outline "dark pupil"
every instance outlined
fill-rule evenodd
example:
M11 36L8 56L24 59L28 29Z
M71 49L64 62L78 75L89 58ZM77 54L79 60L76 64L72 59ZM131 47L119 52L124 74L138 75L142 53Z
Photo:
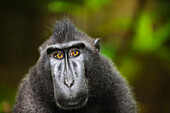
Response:
M62 54L59 54L59 58L61 55Z
M78 52L76 51L73 53L76 54Z

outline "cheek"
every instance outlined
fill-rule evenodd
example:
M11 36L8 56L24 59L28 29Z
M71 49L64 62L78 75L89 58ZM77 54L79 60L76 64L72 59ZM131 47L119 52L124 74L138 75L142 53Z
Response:
M84 75L84 63L82 61L78 61L80 62L77 62L76 70L77 74L83 77Z
M56 63L56 59L55 61L53 58L50 58L50 64L52 68Z
M62 66L63 62L62 61L58 61L54 59L51 59L50 62L51 68L52 76L56 76L60 75L62 70L61 71L63 64Z
M73 68L75 73L77 74L75 75L83 76L84 72L84 59L82 55L76 58L72 59L70 63Z

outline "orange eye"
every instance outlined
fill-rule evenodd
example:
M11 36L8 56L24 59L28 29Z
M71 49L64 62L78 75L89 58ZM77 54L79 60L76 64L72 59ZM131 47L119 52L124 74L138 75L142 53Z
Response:
M77 50L75 50L71 52L71 56L74 56L75 57L79 55L81 53Z
M63 58L63 54L62 53L58 53L53 56L57 59L62 59Z

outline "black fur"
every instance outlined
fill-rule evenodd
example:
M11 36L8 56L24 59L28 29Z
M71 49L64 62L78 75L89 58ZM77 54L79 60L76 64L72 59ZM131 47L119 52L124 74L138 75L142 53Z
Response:
M125 80L125 79L121 77L119 73L113 64L99 53L95 48L93 43L94 41L85 34L76 29L72 23L68 19L64 19L63 21L56 24L54 28L54 33L40 48L41 55L37 63L30 70L27 76L23 80L19 89L15 106L13 112L16 113L137 113L136 106L135 102L128 85ZM85 106L79 109L73 110L63 110L58 107L55 102L54 97L53 85L51 75L48 58L48 56L45 52L46 48L50 45L57 43L62 43L72 41L78 41L80 40L90 44L92 49L89 49L88 56L85 61L85 75L88 81L89 93L89 97L88 101Z

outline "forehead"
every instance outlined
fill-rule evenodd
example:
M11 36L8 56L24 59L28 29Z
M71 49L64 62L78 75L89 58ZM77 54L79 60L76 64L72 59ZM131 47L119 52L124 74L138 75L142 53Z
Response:
M64 49L76 46L82 46L80 47L84 46L85 48L86 44L84 42L80 41L73 41L71 42L64 43L58 44L54 44L49 46L48 48L55 48L60 49Z

